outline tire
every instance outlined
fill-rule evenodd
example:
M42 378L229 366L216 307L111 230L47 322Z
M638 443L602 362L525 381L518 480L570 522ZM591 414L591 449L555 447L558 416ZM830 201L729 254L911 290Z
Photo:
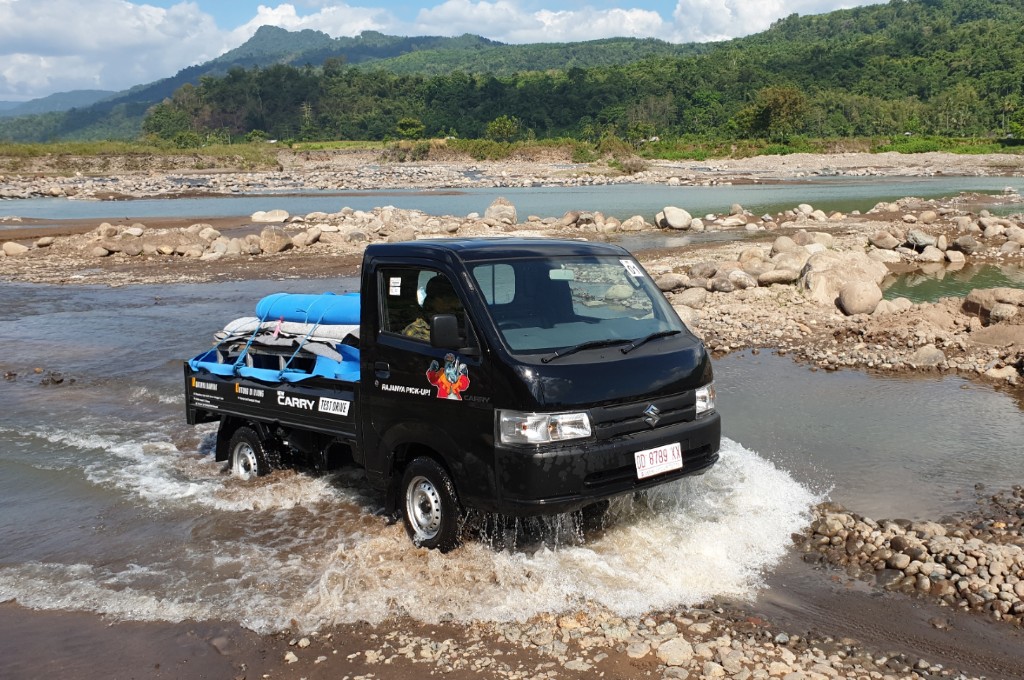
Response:
M230 470L233 475L243 480L248 480L265 475L271 471L266 444L253 429L247 426L241 426L234 432L229 443L230 461Z
M435 461L428 457L415 458L407 467L402 478L403 520L407 533L416 546L448 552L459 545L462 513L454 486L447 472Z

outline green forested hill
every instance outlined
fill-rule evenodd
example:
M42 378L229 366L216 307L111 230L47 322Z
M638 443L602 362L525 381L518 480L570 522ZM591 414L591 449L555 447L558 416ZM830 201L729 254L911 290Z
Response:
M699 44L677 45L654 39L612 38L576 43L544 43L520 45L483 45L475 49L437 49L416 51L376 62L373 66L401 74L439 75L456 71L506 76L522 72L556 70L627 64L658 56L683 56L703 53L710 46Z
M684 135L786 139L796 135L831 137L927 133L951 136L1020 136L1024 131L1024 0L896 0L883 4L806 17L788 16L760 34L716 44L677 46L654 40L615 39L585 43L505 46L472 36L450 39L392 37L366 33L356 39L333 39L313 31L302 32L310 54L350 41L362 51L325 57L321 65L285 56L288 32L261 28L262 53L278 55L277 65L241 68L248 56L242 48L220 67L223 73L192 78L193 86L180 79L162 84L162 97L174 83L174 96L150 111L145 131L184 142L213 136L237 138L254 131L282 139L368 139L449 135L497 138L571 136L592 139L609 132L625 138ZM121 125L131 119L131 101L122 101ZM62 135L75 133L66 119L55 127Z

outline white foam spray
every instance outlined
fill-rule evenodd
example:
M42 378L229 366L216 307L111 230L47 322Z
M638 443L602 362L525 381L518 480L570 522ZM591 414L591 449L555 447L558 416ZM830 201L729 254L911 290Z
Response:
M248 484L225 478L208 459L180 455L168 446L105 442L126 473L115 475L111 466L88 474L99 483L114 483L154 505L189 503L207 515L212 527L195 533L179 554L162 562L118 568L83 565L21 565L0 569L0 600L14 598L28 607L85 609L127 619L231 618L261 633L293 626L311 631L333 623L382 620L400 614L424 621L523 620L540 613L570 611L593 605L624 615L702 602L714 596L753 597L763 582L763 576L787 551L791 534L805 525L819 497L761 457L726 438L720 462L709 473L656 488L642 501L621 501L611 506L607 528L581 539L531 544L503 551L475 539L448 555L412 547L400 524L389 525L381 515L376 497L349 477L317 478L301 474L274 475L264 483Z

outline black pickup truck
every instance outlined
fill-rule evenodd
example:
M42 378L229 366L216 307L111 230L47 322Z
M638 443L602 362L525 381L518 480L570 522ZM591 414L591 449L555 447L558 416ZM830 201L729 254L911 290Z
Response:
M719 459L720 431L710 358L703 344L687 329L646 272L626 250L613 245L571 240L483 238L426 240L369 246L365 252L359 293L312 295L275 294L259 300L255 317L237 319L218 332L216 346L184 363L187 423L219 422L215 455L241 477L262 475L288 457L303 457L324 468L347 462L363 468L371 484L383 490L389 512L402 514L406 530L417 545L449 551L460 543L461 519L468 508L514 516L568 512L707 470Z

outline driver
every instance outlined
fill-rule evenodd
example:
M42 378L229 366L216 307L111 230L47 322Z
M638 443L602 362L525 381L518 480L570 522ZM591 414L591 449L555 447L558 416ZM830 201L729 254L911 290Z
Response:
M426 285L425 295L419 317L403 329L403 335L430 342L430 322L434 316L441 314L462 314L463 308L451 283L444 275L438 274L429 280Z

